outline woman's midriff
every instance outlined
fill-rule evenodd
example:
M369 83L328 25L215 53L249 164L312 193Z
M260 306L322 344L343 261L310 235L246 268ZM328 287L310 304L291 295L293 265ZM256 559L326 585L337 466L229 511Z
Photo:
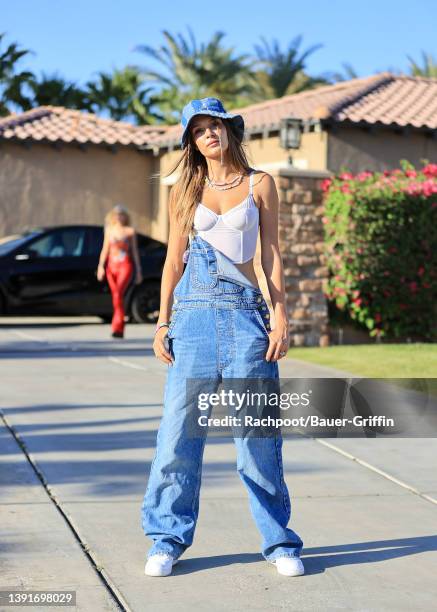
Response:
M234 263L235 267L238 268L241 273L245 275L252 284L259 289L258 280L255 273L253 263L253 259L243 263Z

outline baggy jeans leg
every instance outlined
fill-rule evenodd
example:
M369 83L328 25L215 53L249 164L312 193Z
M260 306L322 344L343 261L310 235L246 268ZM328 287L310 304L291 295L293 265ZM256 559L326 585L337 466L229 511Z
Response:
M299 556L304 543L299 535L287 526L291 516L291 506L289 493L284 478L282 456L282 437L279 431L277 436L263 436L259 430L254 432L258 437L247 435L234 435L237 452L237 468L239 475L247 490L252 516L262 538L261 550L265 559L272 562L280 556ZM229 318L229 327L233 329L236 345L240 350L234 351L234 357L224 371L224 386L233 386L233 380L245 383L252 379L260 380L265 392L272 390L280 392L278 363L266 360L265 355L269 345L268 337L262 321L252 311L237 311L233 318ZM269 378L272 384L266 383Z
M266 560L272 561L281 556L299 556L303 543L299 536L287 526L291 516L291 509L290 498L283 474L282 453L282 436L273 437L236 437L235 442L237 450L237 471L248 492L251 512L258 529L262 537L262 554Z
M186 378L195 377L197 373L193 365L195 361L201 367L206 365L207 360L193 358L192 364L184 353L184 339L188 336L184 333L180 347L173 352L175 359L173 366L168 366L168 371L164 394L164 409L156 440L156 449L142 506L142 522L144 533L153 540L153 544L147 556L166 553L176 559L192 544L199 512L199 500L202 472L203 455L207 432L204 427L204 436L194 437L190 428L186 388ZM215 392L219 383L217 379L211 377L202 384L202 391L209 393ZM184 313L184 326L190 326L191 322L190 316L204 317L195 313ZM207 314L212 314L211 308Z

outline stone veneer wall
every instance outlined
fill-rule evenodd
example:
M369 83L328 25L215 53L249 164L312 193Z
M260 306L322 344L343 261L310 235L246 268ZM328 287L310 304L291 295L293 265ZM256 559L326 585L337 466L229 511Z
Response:
M283 259L288 313L290 324L290 346L329 346L329 327L327 301L324 295L322 285L328 274L324 252L323 227L322 219L324 207L322 199L323 195L321 184L324 179L330 177L332 173L325 171L313 171L290 168L283 168L274 176L278 189L279 201L279 247Z

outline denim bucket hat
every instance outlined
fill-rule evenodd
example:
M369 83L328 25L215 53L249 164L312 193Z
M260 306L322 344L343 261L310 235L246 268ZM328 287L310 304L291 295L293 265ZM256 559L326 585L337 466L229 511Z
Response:
M242 142L244 134L244 120L242 115L229 113L225 110L222 103L219 99L212 97L207 97L200 99L193 99L183 108L181 122L183 129L181 140L181 147L185 148L187 144L187 140L189 124L192 118L196 115L202 114L209 115L231 120L236 128L240 142Z

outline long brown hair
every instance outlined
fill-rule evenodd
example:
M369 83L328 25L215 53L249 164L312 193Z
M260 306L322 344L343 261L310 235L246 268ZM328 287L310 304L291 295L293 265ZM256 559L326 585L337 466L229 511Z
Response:
M208 169L205 157L195 146L191 131L188 130L187 144L181 157L165 177L170 176L181 165L180 177L174 186L174 203L173 210L175 218L183 235L191 234L196 207L201 197ZM231 120L221 118L228 135L228 153L230 165L238 172L245 172L251 170L242 143L241 144Z

